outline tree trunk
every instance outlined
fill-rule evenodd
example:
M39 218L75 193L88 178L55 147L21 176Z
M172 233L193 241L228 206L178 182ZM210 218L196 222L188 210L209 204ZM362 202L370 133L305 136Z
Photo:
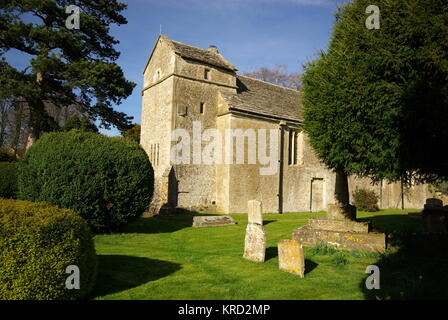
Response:
M28 101L29 109L29 122L26 137L26 141L25 150L28 151L31 146L36 142L39 137L40 130L39 129L39 118L36 111L34 106L30 103L30 99L25 99ZM36 81L40 87L43 80L43 75L41 71L36 71Z
M29 111L29 120L28 127L26 131L26 133L25 150L28 151L31 146L35 143L40 136L40 131L39 116L37 115L35 110L30 106Z
M352 220L356 220L356 208L349 204L349 195L348 178L346 173L342 170L336 170L335 185L335 203L328 205L327 212L327 218L337 220L345 220L347 219Z
M337 204L340 204L344 206L349 205L349 195L348 178L346 173L342 170L337 170L336 172L335 187L335 199Z

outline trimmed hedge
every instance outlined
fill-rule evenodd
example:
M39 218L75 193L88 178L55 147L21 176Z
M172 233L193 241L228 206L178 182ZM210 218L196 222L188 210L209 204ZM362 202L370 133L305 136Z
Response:
M353 204L358 210L363 211L373 212L374 211L379 211L378 202L379 198L374 191L365 189L356 189L353 194Z
M0 199L0 300L69 300L83 298L93 287L96 274L96 256L92 237L86 222L71 210L63 209L43 203L33 203L25 201ZM66 288L66 280L71 275L65 272L68 265L75 265L79 267L80 273L80 290L74 289L70 290Z
M103 135L75 130L69 132L49 133L40 138L29 150L19 165L18 187L20 199L34 201L45 201L63 208L70 208L85 218L92 230L99 232L106 232L115 231L131 220L141 215L148 207L152 196L154 179L153 170L146 153L137 143L120 137L108 137Z
M0 162L0 197L7 198L16 198L18 190L17 183L17 178L18 162Z

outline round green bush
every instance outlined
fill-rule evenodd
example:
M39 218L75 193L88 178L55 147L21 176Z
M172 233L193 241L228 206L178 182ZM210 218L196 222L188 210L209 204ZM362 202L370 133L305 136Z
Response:
M83 298L90 292L93 287L96 274L96 257L94 245L90 231L85 221L71 210L63 209L43 203L34 203L17 200L0 199L0 300L70 300ZM80 289L67 289L66 282L71 273L66 273L66 268L71 265L76 265L79 269Z
M17 178L18 162L0 162L0 197L7 198L16 198L17 194Z
M378 203L379 198L374 191L365 189L356 189L353 194L353 203L356 208L361 211L366 211L371 212L380 210L379 209L377 202Z
M20 163L18 177L19 199L34 201L45 201L63 208L71 209L85 218L92 230L96 232L108 232L117 230L131 220L140 216L148 207L152 196L154 180L153 170L146 153L138 144L128 139L117 137L110 137L93 133L72 130L68 132L49 133L40 138L30 149Z

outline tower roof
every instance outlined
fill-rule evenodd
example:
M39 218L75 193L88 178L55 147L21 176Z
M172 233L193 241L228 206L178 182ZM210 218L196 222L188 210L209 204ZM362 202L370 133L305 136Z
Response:
M184 58L197 61L202 62L218 67L232 71L236 71L238 69L229 62L220 54L211 50L204 49L192 46L185 44L172 40L165 36L163 36L166 40L170 41L175 52Z

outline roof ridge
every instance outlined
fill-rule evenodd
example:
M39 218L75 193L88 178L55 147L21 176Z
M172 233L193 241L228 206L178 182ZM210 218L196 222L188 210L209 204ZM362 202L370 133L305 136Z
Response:
M224 65L229 69L235 71L237 70L237 68L223 56L219 53L212 52L207 49L206 49L191 45L185 43L170 39L171 38L166 37L174 46L174 48L176 44L190 48L195 50L199 50L202 53L206 53L218 58L221 62ZM182 55L175 47L174 50L178 53Z
M282 88L283 89L291 90L295 92L300 93L301 91L291 88L279 85L266 81L254 78L249 76L238 74L237 77L242 77L257 81L270 85Z
M187 44L174 40L168 38L170 41L186 46L193 48L202 50L203 51L209 52L210 53L214 53L210 51L209 51L206 49L205 49L191 45ZM219 53L218 55L220 55Z

